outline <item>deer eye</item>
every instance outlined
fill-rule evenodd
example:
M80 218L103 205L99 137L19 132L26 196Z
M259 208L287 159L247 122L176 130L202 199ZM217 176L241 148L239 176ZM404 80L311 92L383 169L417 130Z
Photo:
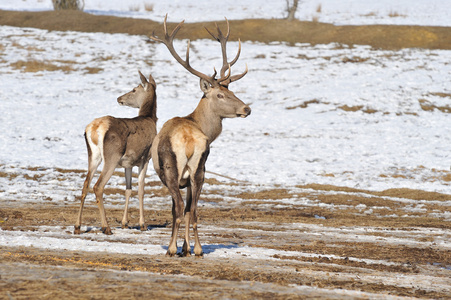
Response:
M219 93L218 95L217 93L217 97L220 99L223 99L224 97L224 95Z

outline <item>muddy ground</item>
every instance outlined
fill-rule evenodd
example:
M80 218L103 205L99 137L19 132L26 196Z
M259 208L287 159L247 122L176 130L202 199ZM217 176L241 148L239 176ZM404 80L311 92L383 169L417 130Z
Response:
M83 220L85 226L81 235L73 235L72 230L78 211L78 199L61 203L47 199L43 202L8 201L0 207L1 235L37 233L45 234L53 229L63 244L76 239L117 242L113 237L125 231L130 232L119 241L133 245L144 243L161 246L161 250L148 255L127 253L108 253L78 250L74 251L29 245L0 247L1 263L0 294L3 299L55 298L80 299L159 298L189 298L286 299L321 298L384 299L397 296L440 299L449 299L451 284L451 250L449 246L451 223L444 218L450 207L451 195L404 189L396 189L378 192L322 185L294 186L290 188L257 186L242 182L225 183L213 178L208 178L200 205L200 236L205 254L203 257L165 257L171 229L171 215L168 191L157 182L148 182L146 190L148 197L146 211L147 232L137 230L138 212L136 205L131 210L131 229L121 229L123 197L122 187L106 190L110 205L107 209L108 220L114 231L113 236L105 236L99 232L100 218L93 199L87 203ZM60 182L84 178L84 170L57 170ZM29 169L27 180L40 181L35 169ZM224 256L213 256L216 251L224 251ZM159 199L155 205L152 210L151 199ZM181 235L177 246L181 247Z
M165 257L171 230L171 216L169 194L157 181L148 183L146 192L147 202L146 212L147 231L142 232L135 228L121 229L123 189L107 189L108 206L107 216L115 234L126 232L120 242L134 245L142 243L141 238L151 245L161 246L161 250L151 254L111 253L78 250L48 249L42 245L0 246L0 299L108 299L131 298L201 299L220 298L253 299L302 299L307 298L338 299L382 299L401 297L451 299L451 224L449 217L451 195L406 189L394 189L381 192L317 185L284 187L251 185L245 182L227 180L223 182L210 175L201 198L199 229L205 255L201 257ZM246 20L230 22L234 36L246 40L324 43L365 44L384 49L397 49L405 47L418 47L436 49L451 49L450 29L442 27L396 26L335 26L328 24L294 21L288 26L284 20ZM98 240L115 242L99 232L100 223L97 208L92 200L86 206L83 221L88 226L80 236L74 236L72 230L78 211L78 201L57 202L50 198L36 200L31 195L12 201L0 200L0 237L52 231L61 241ZM148 35L155 27L158 31L161 25L149 21L90 15L77 12L0 12L0 24L59 30L121 32ZM80 189L85 170L54 169L60 182L74 182L73 189ZM179 37L195 38L197 28L200 39L206 37L202 26L187 24ZM0 172L0 177L22 176L27 180L46 184L36 169L29 168L26 176ZM136 204L131 210L131 226L138 224ZM166 201L155 206L154 198ZM224 256L213 256L218 251L224 252ZM8 192L8 186L1 186L0 190Z

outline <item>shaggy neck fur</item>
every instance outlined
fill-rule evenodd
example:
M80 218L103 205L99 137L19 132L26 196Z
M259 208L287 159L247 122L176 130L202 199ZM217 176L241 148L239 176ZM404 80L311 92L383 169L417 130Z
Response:
M199 103L197 107L188 117L192 119L196 123L198 124L202 131L208 138L208 142L211 143L219 136L222 131L222 118L217 115L213 110L209 104L208 98L203 97Z

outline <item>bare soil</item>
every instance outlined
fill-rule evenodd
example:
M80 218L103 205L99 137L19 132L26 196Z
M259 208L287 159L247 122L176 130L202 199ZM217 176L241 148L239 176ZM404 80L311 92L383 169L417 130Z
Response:
M248 183L225 183L209 178L200 202L200 237L206 253L203 257L166 257L164 248L169 242L171 227L171 216L169 194L158 182L149 182L146 189L147 201L152 203L152 197L167 197L167 208L160 210L147 209L146 218L148 230L143 233L136 228L136 235L143 235L162 229L163 237L152 242L162 246L161 253L150 255L123 254L44 249L31 246L12 247L2 246L0 253L0 294L2 298L21 299L33 298L102 299L154 297L172 299L179 298L291 299L322 298L383 299L390 296L403 296L434 299L449 299L451 284L451 251L446 244L451 232L451 223L438 216L449 211L451 195L406 189L394 189L381 192L374 192L333 186L311 185L288 188L253 187L250 193ZM46 226L56 226L66 230L65 239L76 239L71 230L78 212L78 203L56 203L49 199L49 204L12 202L4 203L0 209L0 225L4 233L37 231ZM83 238L98 241L100 220L97 207L92 202L87 204L84 214L84 224L94 226L82 233ZM212 247L251 247L256 255L244 253L237 257L210 258ZM121 210L119 206L107 209L107 217L114 231L120 231ZM107 198L120 204L123 194L122 188L106 189ZM84 171L56 169L62 181L66 173L84 175ZM260 249L277 251L268 258L262 259L257 255ZM132 207L130 225L138 225L138 209ZM223 202L224 187L229 187L227 194L240 204ZM363 205L378 212L366 213L358 209ZM422 210L409 212L408 207L421 204ZM31 168L28 180L40 180ZM124 241L131 244L137 243L136 238ZM307 204L306 198L316 205Z

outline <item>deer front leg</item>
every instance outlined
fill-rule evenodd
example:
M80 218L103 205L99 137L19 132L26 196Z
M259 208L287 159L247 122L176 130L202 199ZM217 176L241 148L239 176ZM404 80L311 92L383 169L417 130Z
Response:
M145 163L139 168L138 187L139 208L140 214L139 223L141 232L142 231L144 231L148 228L145 226L144 215L144 196L145 178L148 166L148 161L145 160Z
M132 190L130 189L126 189L125 194L125 205L123 217L121 222L122 226L123 229L128 228L128 212L129 200L131 196L132 192Z

